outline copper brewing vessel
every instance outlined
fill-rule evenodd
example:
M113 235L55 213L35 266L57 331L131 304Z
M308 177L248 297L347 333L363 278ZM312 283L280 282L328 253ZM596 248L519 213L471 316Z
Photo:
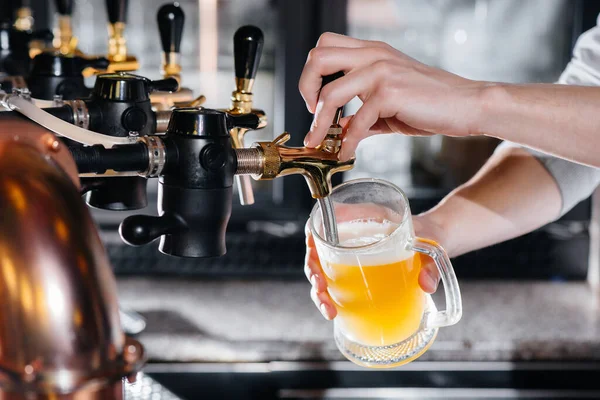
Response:
M122 397L121 378L139 369L142 358L142 348L138 343L126 338L120 326L116 295L116 282L95 226L79 193L76 167L64 144L45 129L19 117L0 117L0 299L0 399L117 399Z

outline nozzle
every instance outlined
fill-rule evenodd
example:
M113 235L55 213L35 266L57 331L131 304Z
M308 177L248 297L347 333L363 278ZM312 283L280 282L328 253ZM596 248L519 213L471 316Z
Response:
M254 144L253 148L247 149L236 149L237 165L236 175L251 175L257 180L268 180L292 174L300 174L304 176L311 192L312 198L322 198L328 196L332 191L331 178L335 173L351 170L355 162L354 158L343 162L338 159L338 151L332 151L323 143L316 148L298 147L289 147L284 145L290 138L289 133L284 133L271 142L259 142Z

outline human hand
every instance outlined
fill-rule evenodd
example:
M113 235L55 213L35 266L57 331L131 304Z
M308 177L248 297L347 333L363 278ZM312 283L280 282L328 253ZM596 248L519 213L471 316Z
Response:
M306 238L306 252L304 272L307 278L312 285L310 294L313 301L322 314L326 319L331 320L337 316L337 310L334 302L327 291L327 283L317 252L315 245L314 238L310 230L308 221L305 228ZM427 293L434 293L437 289L440 277L436 266L432 259L426 256L420 255L422 261L419 279L419 283L422 289ZM413 216L413 224L416 235L425 238L432 239L438 241L441 236L440 227L436 225L425 216Z
M339 158L344 161L352 157L361 139L377 134L398 133L409 135L423 135L442 134L450 136L465 136L478 134L477 121L481 106L481 90L487 84L466 79L442 70L425 65L382 42L361 40L326 32L320 38L315 48L310 52L299 82L299 89L310 112L315 114L312 126L305 139L305 146L316 147L323 140L335 114L336 109L344 105L357 96L364 102L355 115L342 119L341 124L344 128L344 136ZM342 70L346 75L321 88L321 78Z

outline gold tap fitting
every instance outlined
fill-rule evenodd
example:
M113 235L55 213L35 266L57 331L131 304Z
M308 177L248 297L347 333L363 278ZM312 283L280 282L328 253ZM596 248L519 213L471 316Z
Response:
M285 132L271 142L259 142L254 144L253 148L247 149L236 149L238 161L238 166L236 174L246 174L251 175L257 180L270 180L275 178L293 174L300 174L304 176L311 192L312 198L322 198L328 196L331 192L331 178L333 174L352 169L355 161L354 157L346 162L338 159L339 148L332 147L326 138L322 144L315 148L284 146L290 138L290 134Z
M55 30L53 45L61 54L68 55L78 54L80 53L77 49L78 39L73 35L72 24L72 20L70 16L66 15L58 15L58 26Z
M31 7L21 7L17 9L16 15L17 17L14 26L16 30L23 31L29 31L32 29L34 21L32 16Z
M134 71L139 69L139 63L136 57L127 54L127 46L124 34L126 24L123 22L108 23L109 40L108 49L108 58L110 62L109 66L106 71L110 73L122 71Z
M126 40L124 36L125 23L121 22L114 23L108 23L109 38L108 57L110 61L117 62L121 62L127 60L127 53Z
M172 77L178 80L181 85L181 76L180 76L182 69L180 62L181 55L177 52L172 52L166 53L162 52L162 74L164 78Z

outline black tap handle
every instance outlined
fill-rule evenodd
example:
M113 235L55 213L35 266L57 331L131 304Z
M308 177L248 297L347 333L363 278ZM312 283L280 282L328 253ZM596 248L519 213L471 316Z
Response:
M31 38L32 40L36 40L49 41L53 39L53 35L51 31L48 29L41 29L39 30L33 31L31 34Z
M157 20L161 41L163 52L168 53L179 53L185 19L184 13L178 3L169 3L160 7L157 13Z
M119 226L119 233L124 242L132 246L141 246L149 243L163 235L179 232L186 229L186 223L181 219L171 213L166 213L159 217L143 215L136 215L125 218Z
M127 18L127 13L129 0L106 0L106 4L109 22L112 23L122 22L125 23Z
M242 114L236 115L230 114L226 114L227 121L227 125L228 129L237 128L244 128L248 129L253 130L257 129L260 123L260 117L252 113L248 114Z
M344 76L343 70L338 72L330 75L324 76L322 78L321 90L322 90L324 86ZM342 116L344 107L343 106L338 108L336 114L335 114L333 123L335 124L339 124L339 120Z
M155 80L148 82L150 92L156 91L169 92L174 92L178 90L179 86L178 81L174 78L165 78L167 79Z
M334 81L335 80L340 78L344 76L344 73L341 71L330 75L324 76L323 75L322 80L321 89L326 85Z
M107 69L109 65L109 61L107 58L103 57L99 57L95 58L91 58L83 59L82 64L81 63L82 67L81 70L85 69L85 68L89 67L93 68L97 70L105 70Z
M263 33L258 27L247 25L238 29L234 36L234 48L235 70L236 78L243 79L254 79L258 68L264 42Z
M55 0L56 9L60 15L69 16L71 16L73 12L74 1L72 0Z

